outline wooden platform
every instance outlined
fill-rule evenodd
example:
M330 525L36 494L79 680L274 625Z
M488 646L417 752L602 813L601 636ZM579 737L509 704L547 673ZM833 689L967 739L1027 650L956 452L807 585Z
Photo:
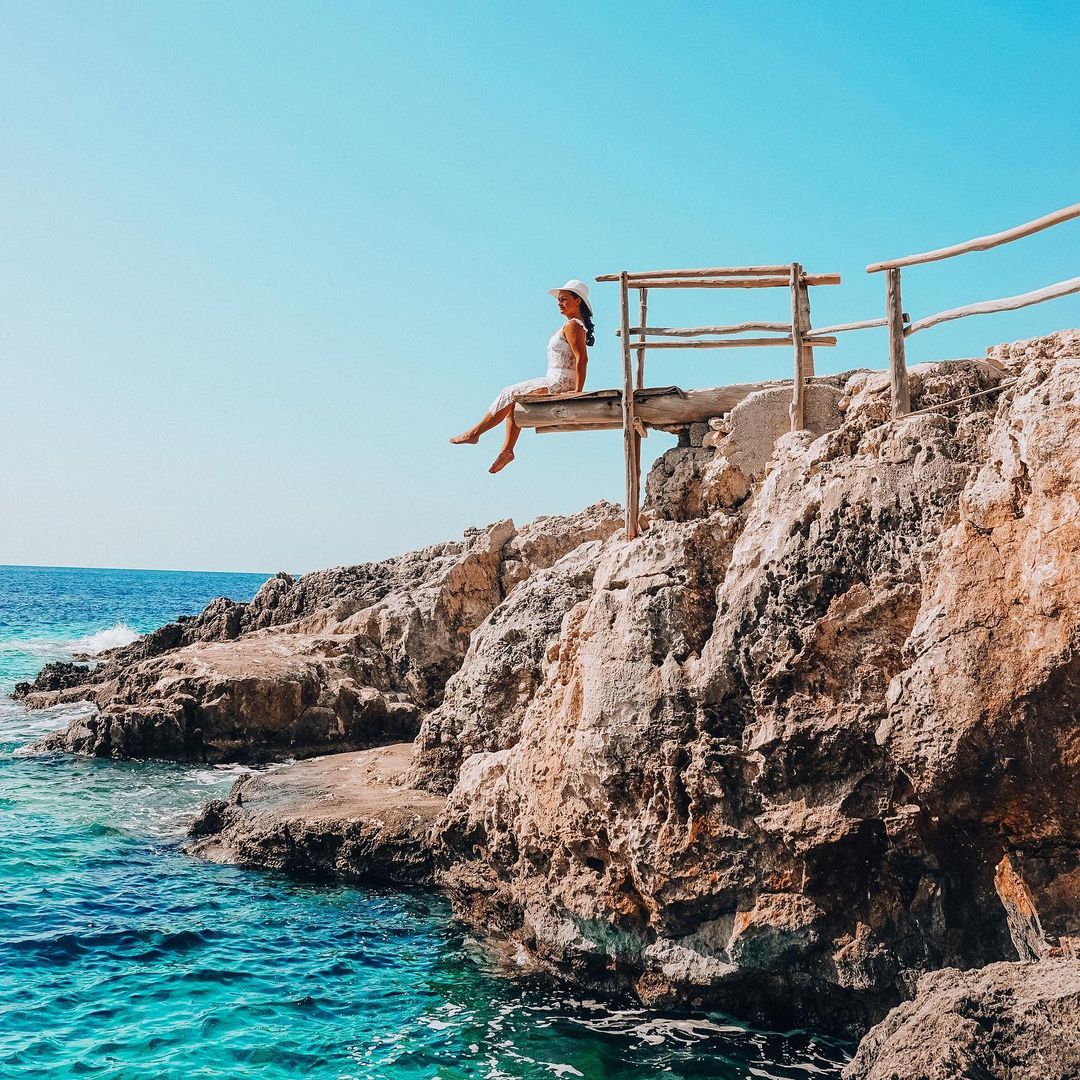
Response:
M634 391L634 415L644 428L672 430L723 415L752 393L768 388L792 386L792 380L774 380L684 391L676 386L640 388ZM532 398L519 402L515 410L515 419L520 426L534 428L539 432L555 432L617 429L623 426L622 390L604 389L584 393Z

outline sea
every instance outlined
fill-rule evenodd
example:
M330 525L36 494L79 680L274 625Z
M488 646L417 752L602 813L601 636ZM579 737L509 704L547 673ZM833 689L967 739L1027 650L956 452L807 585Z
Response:
M520 1078L820 1078L838 1075L852 1048L811 1032L759 1032L722 1015L649 1010L510 975L453 919L445 899L431 892L360 888L205 863L183 853L185 829L204 800L225 795L241 767L96 760L32 752L34 740L66 723L76 706L29 713L9 697L16 681L31 679L46 661L102 652L184 614L195 614L216 596L250 600L266 575L0 566L0 1078L192 1079L445 1080Z

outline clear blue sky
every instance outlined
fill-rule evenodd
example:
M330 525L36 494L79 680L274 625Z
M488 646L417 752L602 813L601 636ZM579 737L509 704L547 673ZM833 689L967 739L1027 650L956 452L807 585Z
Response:
M623 496L619 432L522 437L517 461L495 479L485 469L499 448L495 433L477 448L449 448L445 439L474 420L502 384L543 373L545 341L560 321L546 288L620 269L799 261L814 271L842 272L845 285L813 295L817 324L879 316L885 284L865 264L1003 229L1080 199L1080 5L1072 3L502 3L62 3L0 2L0 563L297 571L375 558L457 535L469 524L574 510L598 498ZM1080 220L1000 250L914 271L905 278L905 306L914 315L1030 289L1079 274ZM1078 297L1010 314L956 322L910 339L913 360L981 354L987 344L1080 324ZM692 386L789 373L783 349L679 354L653 354L652 381ZM700 322L785 314L782 293L694 293L692 305L657 300L656 319ZM617 384L616 287L599 284L591 386ZM885 363L884 336L872 330L819 355L819 371ZM653 455L672 443L657 435L644 444Z

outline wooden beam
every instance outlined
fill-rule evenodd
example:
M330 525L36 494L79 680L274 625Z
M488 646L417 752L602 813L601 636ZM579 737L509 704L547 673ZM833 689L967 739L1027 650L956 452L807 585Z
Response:
M780 387L791 388L791 380L767 380L698 390L679 391L674 389L667 393L653 394L650 390L635 395L634 415L650 427L678 427L724 415L753 392ZM557 426L577 427L592 424L622 426L622 394L613 390L603 394L547 398L541 397L519 400L515 410L515 420L520 426L535 428Z
M809 291L804 281L800 278L799 289L799 303L800 319L799 328L803 343L802 354L802 375L805 380L815 375L815 366L813 349L814 345L809 342L808 336L811 331L811 315ZM837 339L833 338L822 337L814 342L820 346L835 345Z
M706 340L702 339L661 341L650 341L633 347L653 349L706 349L775 346L787 346L793 344L793 338L788 335L781 337L759 338L730 338L719 340ZM836 346L837 338L813 339L813 346Z
M538 426L534 429L537 434L552 433L566 433L584 431L611 430L621 430L621 423L613 421L614 422L606 422L575 424L561 424Z
M936 250L871 264L867 268L867 273L872 273L941 260L974 251L984 251L1027 236L1080 216L1080 202L1014 228Z
M645 354L644 347L637 350L637 366L635 386L638 390L644 386ZM642 287L639 292L639 321L641 328L647 325L647 312L648 290Z
M661 288L760 288L789 287L788 277L768 276L768 277L669 279L651 279L635 282L634 287ZM812 286L841 284L841 276L836 274L806 275L804 279L806 284Z
M684 337L733 334L751 331L774 331L782 333L790 333L790 323L764 322L748 322L723 326L711 327L671 328L644 326L644 320L641 326L630 328L630 334L638 335ZM622 332L618 330L614 332L618 337Z
M636 287L633 283L642 278L655 279L676 277L676 278L768 275L783 274L789 268L785 265L734 267L680 270L668 270L633 272L627 272L628 281L632 283L632 287ZM595 277L596 282L620 281L621 274L608 274Z
M891 404L892 418L894 419L911 412L909 383L906 366L902 301L900 283L900 271L897 267L886 270L886 315L889 331L889 357L891 388Z
M972 315L988 314L1018 309L1075 293L1080 292L1080 277L1060 282L1035 291L997 300L981 302L941 312L916 321L906 328L905 336L944 322Z
M621 319L621 335L623 358L623 388L621 406L624 437L624 446L626 481L626 500L625 533L627 539L633 539L638 535L639 517L640 438L635 427L635 409L633 376L631 364L631 347L629 329L629 290L627 273L623 272L620 277Z
M805 384L803 336L804 317L801 308L801 295L802 267L797 263L792 263L790 269L789 287L790 291L792 332L790 342L793 346L794 362L793 397L791 407L791 431L802 431L805 426Z
M828 335L862 329L887 326L887 318L880 318L817 328L812 331L808 338L814 339L823 335Z

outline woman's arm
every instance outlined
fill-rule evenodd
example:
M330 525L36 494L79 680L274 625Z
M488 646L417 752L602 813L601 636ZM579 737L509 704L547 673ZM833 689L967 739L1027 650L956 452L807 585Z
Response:
M584 328L579 322L570 321L564 329L564 334L575 358L576 370L576 387L575 392L581 392L585 383L588 359L586 341L586 336Z

